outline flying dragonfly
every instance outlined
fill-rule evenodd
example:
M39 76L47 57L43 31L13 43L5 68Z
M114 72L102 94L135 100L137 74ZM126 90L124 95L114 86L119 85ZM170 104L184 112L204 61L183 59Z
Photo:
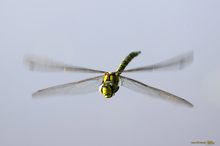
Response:
M31 71L62 72L70 72L93 73L101 73L102 75L78 81L60 85L54 86L39 90L32 94L33 97L57 95L72 95L83 94L96 91L100 91L103 96L107 98L111 98L118 90L120 86L122 86L140 93L175 103L189 107L193 107L193 104L186 100L180 97L163 90L147 85L139 81L120 75L123 73L150 71L176 70L182 69L191 64L193 60L193 53L192 51L169 59L158 63L141 67L130 69L125 69L132 59L133 59L141 53L140 51L134 51L129 54L121 63L116 71L112 72L108 72L100 70L86 68L84 67L74 66L58 62L52 60L47 58L42 58L34 56L24 56L24 62L28 67Z

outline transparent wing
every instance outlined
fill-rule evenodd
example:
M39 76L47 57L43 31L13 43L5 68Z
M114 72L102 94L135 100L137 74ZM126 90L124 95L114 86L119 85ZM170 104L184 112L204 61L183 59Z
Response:
M126 70L122 71L124 72L129 72L146 71L157 71L174 70L179 70L184 68L191 64L193 60L193 51L186 53L172 58L158 63L156 64L140 67Z
M138 92L141 93L156 97L160 98L167 101L179 104L190 107L193 107L193 105L189 102L186 100L182 98L167 92L156 88L152 87L140 82L133 79L121 76L121 85L130 89Z
M92 73L104 73L104 71L97 70L81 67L73 66L58 62L52 60L47 58L38 57L30 55L29 56L25 56L23 60L24 63L30 70L35 71L54 72L75 72Z
M39 90L32 94L33 97L45 96L58 95L71 95L84 94L89 93L94 91L98 91L98 89L102 81L103 76L98 76L96 77L95 77L83 80L76 82L69 83L55 86Z

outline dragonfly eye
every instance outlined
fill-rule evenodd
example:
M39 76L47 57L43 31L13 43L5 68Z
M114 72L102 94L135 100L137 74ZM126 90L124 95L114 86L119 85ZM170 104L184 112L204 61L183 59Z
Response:
M107 98L111 98L112 97L114 93L113 94L112 89L110 85L102 85L100 88L100 92Z

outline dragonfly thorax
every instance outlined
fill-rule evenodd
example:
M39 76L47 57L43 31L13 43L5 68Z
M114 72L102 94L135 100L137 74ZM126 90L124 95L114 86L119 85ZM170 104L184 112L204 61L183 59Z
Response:
M106 98L110 98L118 91L119 87L118 85L119 83L119 76L114 73L116 72L106 72L103 77L103 80L101 85L99 89L102 95L103 94Z

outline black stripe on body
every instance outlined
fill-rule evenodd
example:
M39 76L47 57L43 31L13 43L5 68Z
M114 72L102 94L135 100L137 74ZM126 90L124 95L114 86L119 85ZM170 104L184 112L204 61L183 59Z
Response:
M134 57L138 56L141 52L139 51L134 51L136 52L131 52L122 62L119 66L119 67L116 72L119 76L122 72L123 72L125 68Z

